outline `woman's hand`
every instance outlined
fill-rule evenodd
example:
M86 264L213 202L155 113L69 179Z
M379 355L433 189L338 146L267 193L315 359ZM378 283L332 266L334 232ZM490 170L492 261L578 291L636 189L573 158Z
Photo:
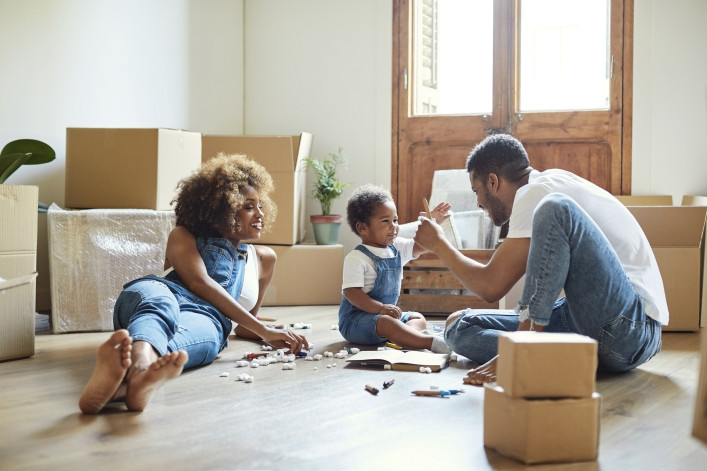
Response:
M296 354L303 350L309 350L309 345L307 339L302 335L298 334L287 328L284 329L280 328L267 327L261 339L277 349L286 349L291 352Z
M379 314L388 316L392 317L399 320L402 316L402 310L398 306L389 304L384 304L380 310Z

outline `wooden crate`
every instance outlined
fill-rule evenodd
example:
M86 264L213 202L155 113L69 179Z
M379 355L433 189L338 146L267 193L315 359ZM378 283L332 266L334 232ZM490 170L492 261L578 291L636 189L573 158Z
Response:
M459 310L467 308L482 309L499 309L499 303L486 303L478 297L468 292L456 279L435 254L427 253L403 266L403 276L401 292L398 304L404 311L416 311L428 315L438 315L445 316ZM480 250L461 250L462 254L484 264L488 262L495 250L490 249L482 249Z

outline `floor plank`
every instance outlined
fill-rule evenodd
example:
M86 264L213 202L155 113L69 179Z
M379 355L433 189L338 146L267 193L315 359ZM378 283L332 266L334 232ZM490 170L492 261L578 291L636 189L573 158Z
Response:
M453 362L445 371L433 374L376 370L346 366L342 359L326 358L319 362L298 360L295 370L283 370L276 364L245 371L256 378L251 385L236 381L235 361L245 352L259 349L259 344L233 338L230 345L212 365L192 370L162 387L144 413L129 413L118 403L107 412L93 417L78 413L77 399L93 367L96 350L109 333L38 334L35 354L32 358L0 363L0 470L116 469L121 462L131 470L158 468L224 470L340 470L394 469L499 470L527 468L483 447L483 389L466 387L464 394L445 399L413 397L409 391L434 385L444 388L460 388L463 375L471 365L468 361ZM531 466L532 470L587 470L706 469L707 447L690 435L699 367L699 335L694 333L665 333L661 354L631 373L598 377L597 389L602 395L599 459L595 462ZM337 306L267 307L260 314L286 322L313 323L313 329L305 332L316 353L335 352L348 345L332 326L336 321ZM379 387L388 379L395 379L394 385L374 396L363 390L366 383ZM224 371L231 374L226 378L218 376Z

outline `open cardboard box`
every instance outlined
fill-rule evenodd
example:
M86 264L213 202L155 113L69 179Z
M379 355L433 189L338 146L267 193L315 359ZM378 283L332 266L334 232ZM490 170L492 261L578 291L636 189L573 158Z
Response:
M178 130L157 128L134 129L110 128L66 128L66 139L65 207L70 208L131 208L158 210L170 210L178 182L189 175L201 165L201 133Z
M694 203L698 205L707 203L706 197L683 196L683 205L678 206L672 205L672 196L646 196L624 196L620 198L628 207L643 229L652 247L659 266L664 283L670 316L669 324L662 329L668 331L696 331L707 322L707 302L704 298L705 286L704 274L705 260L705 221L707 214L707 206L689 206ZM637 202L641 206L633 206Z
M295 245L305 238L306 171L300 162L311 154L312 134L304 132L299 135L291 136L248 136L206 135L202 136L202 160L207 161L220 153L233 154L244 154L262 164L271 175L275 184L275 191L271 197L279 209L274 227L262 235L258 242L262 244Z

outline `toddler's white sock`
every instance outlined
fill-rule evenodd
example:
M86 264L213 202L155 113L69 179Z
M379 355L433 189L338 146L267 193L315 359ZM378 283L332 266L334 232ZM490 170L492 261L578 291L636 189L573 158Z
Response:
M434 336L432 340L431 351L437 353L441 353L450 354L453 352L450 348L446 343L442 337L438 336Z

